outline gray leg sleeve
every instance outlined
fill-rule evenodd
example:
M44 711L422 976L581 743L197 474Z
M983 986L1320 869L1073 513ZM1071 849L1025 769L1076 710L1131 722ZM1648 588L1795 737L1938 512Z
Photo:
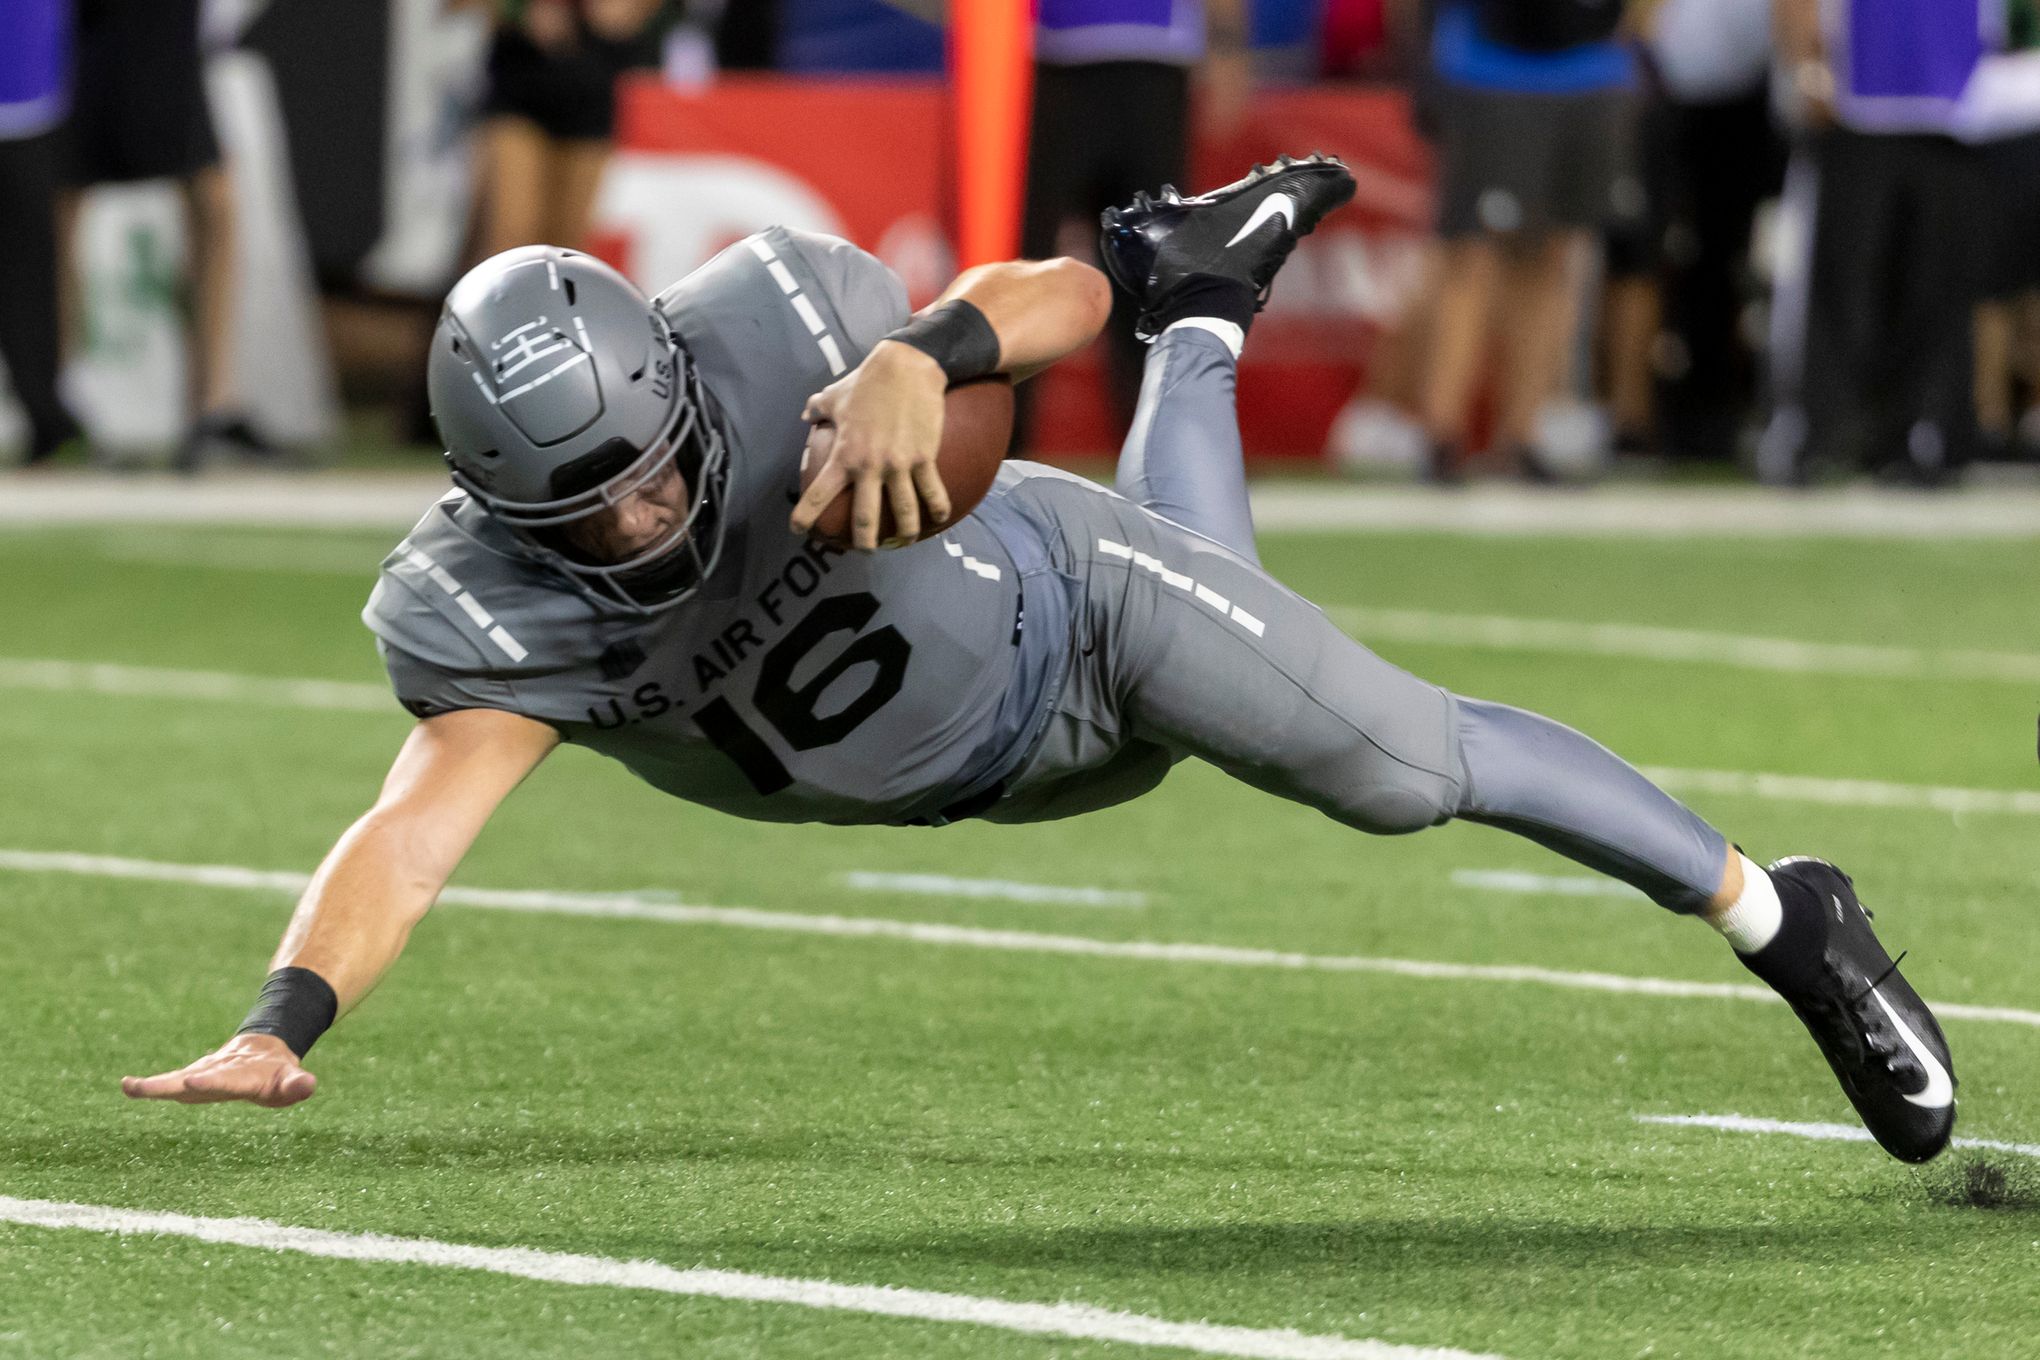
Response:
M1168 331L1150 346L1138 406L1119 459L1115 486L1122 496L1228 548L1248 561L1257 561L1234 398L1236 361L1224 342L1208 332L1186 327Z
M1197 756L1245 782L1375 834L1401 834L1459 818L1504 828L1635 886L1671 910L1694 912L1719 888L1727 847L1722 836L1606 749L1562 724L1513 708L1454 696L1383 660L1339 630L1323 613L1197 525L1183 526L1070 478L1043 477L1014 493L1060 545L1061 566L1081 588L1079 647L1041 745L996 816L1005 821L1035 820L1111 805L1154 787L1175 757ZM1143 408L1161 385L1153 358Z
M1460 697L1456 722L1466 777L1457 817L1514 831L1584 865L1628 882L1671 911L1698 912L1719 887L1728 847L1722 835L1603 746L1555 721L1512 707Z

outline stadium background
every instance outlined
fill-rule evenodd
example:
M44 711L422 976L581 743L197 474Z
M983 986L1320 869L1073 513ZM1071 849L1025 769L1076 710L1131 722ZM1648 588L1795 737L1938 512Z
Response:
M427 0L352 6L343 24L315 5L215 3L207 11L207 83L239 203L234 386L265 436L322 462L361 445L427 439L412 374L432 303L474 251L478 137L489 41L486 8ZM656 288L742 233L775 219L844 233L882 256L926 299L955 267L972 184L1017 174L992 148L1002 121L1025 117L1025 97L959 98L943 30L871 0L753 4L665 6L652 22L664 67L627 76L588 244ZM1779 174L1792 133L1788 98L1763 85L1764 52L1733 51L1764 0L1681 0L1636 6L1638 143L1623 190L1648 199L1640 215L1570 263L1581 320L1539 429L1584 473L1606 471L1610 449L1645 455L1616 465L1649 476L1674 465L1749 469L1768 412L1769 302L1777 279L1804 270L1808 231ZM1241 111L1192 117L1191 187L1216 183L1284 149L1328 149L1358 169L1359 197L1291 265L1242 371L1241 406L1251 456L1403 476L1421 412L1426 312L1434 291L1435 114L1420 0L1261 0L1250 9L1254 95ZM108 464L148 466L184 429L182 221L169 187L141 183L89 190L76 239L86 318L71 337L66 390ZM1048 456L1101 455L1116 445L1118 417L1090 354L1045 379L1028 447ZM2036 315L2029 297L2010 308L1983 363L1988 459L2031 461L2015 423L2034 395ZM2040 120L2040 69L1991 55L1997 138L2023 146ZM1981 235L1910 244L1910 258L2002 252ZM2032 228L2040 215L1993 190L1974 216ZM992 34L988 70L1025 69L1025 44ZM1487 388L1467 412L1476 444L1495 411ZM0 402L0 446L21 434ZM1694 39L1713 8L1721 31ZM986 23L1002 5L963 8ZM1084 251L1080 226L1061 243ZM2029 36L2014 22L1999 44Z
M416 349L468 245L487 16L425 0L211 5L209 83L240 202L235 389L284 456L217 457L192 478L159 471L187 430L182 212L170 187L94 189L81 236L87 315L66 387L94 440L0 480L0 1263L0 1357L399 1355L979 1356L1278 1355L1324 1360L1602 1360L1610 1355L2025 1360L2034 1353L2040 996L2033 580L2040 508L2015 416L2032 392L2014 345L2008 438L1959 482L1890 488L1864 475L1789 494L1750 483L1768 407L1753 371L1705 400L1655 368L1667 424L1688 398L1733 428L1703 452L1658 439L1593 488L1521 487L1503 458L1474 489L1399 486L1423 461L1381 456L1379 397L1408 415L1423 350L1399 324L1430 275L1434 170L1400 58L1369 25L1334 79L1321 38L1356 7L1255 5L1258 82L1245 122L1198 145L1200 187L1280 149L1338 150L1361 171L1360 201L1299 256L1251 339L1244 394L1264 560L1359 639L1438 684L1547 712L1608 742L1763 857L1811 851L1846 864L1948 1029L1963 1087L1957 1152L1916 1172L1867 1147L1817 1053L1709 934L1515 840L1473 826L1371 841L1192 766L1137 804L1047 827L872 830L740 824L658 797L585 752L565 752L508 803L388 981L310 1056L321 1093L290 1113L124 1103L117 1078L182 1063L232 1030L307 872L366 803L407 728L357 616L383 555L445 482L431 445L415 438ZM927 295L965 252L964 185L1002 153L967 154L943 35L909 24L877 49L902 74L824 74L844 60L783 4L798 71L710 70L719 35L683 32L629 88L590 243L656 283L763 219L841 225ZM1055 376L1038 437L1097 473L1115 442L1098 354ZM1783 180L1754 219L1758 263L1726 298L1746 365L1761 368ZM1731 173L1788 149L1758 94L1702 133ZM2015 62L1980 75L2010 125L2033 88ZM1703 0L1716 37L1769 6ZM1581 343L1566 390L1600 394ZM1666 316L1691 300L1667 263ZM1366 481L1326 475L1358 451Z

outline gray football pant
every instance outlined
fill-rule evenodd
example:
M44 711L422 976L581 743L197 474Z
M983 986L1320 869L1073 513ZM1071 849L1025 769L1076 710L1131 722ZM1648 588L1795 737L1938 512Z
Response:
M1164 335L1151 347L1138 414L1120 460L1119 495L1044 469L1011 491L1011 503L1041 528L1071 596L1077 646L1040 744L987 817L997 821L1040 821L1116 804L1153 788L1176 760L1193 755L1256 787L1311 806L1344 823L1379 835L1411 832L1456 818L1503 827L1635 886L1673 911L1696 911L1719 889L1727 847L1721 835L1608 750L1568 727L1520 709L1456 696L1394 667L1342 633L1317 608L1263 572L1256 560L1233 400L1234 360L1223 344L1207 333L1183 328Z

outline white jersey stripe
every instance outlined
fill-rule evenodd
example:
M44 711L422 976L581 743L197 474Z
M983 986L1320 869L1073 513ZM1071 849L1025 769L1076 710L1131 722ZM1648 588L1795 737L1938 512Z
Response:
M1134 550L1128 545L1100 538L1097 542L1097 549L1101 556L1129 561L1136 567L1157 576L1170 587L1192 593L1201 601L1211 606L1256 637L1265 636L1265 623L1261 619L1185 574L1174 571L1152 555Z
M485 629L490 628L494 622L492 615L467 591L463 590L454 596L456 602L477 625Z
M801 293L794 293L791 298L791 303L811 335L820 336L825 332L826 326L811 300Z
M406 551L411 560L423 570L438 585L449 594L457 593L462 587L431 558L419 549L407 546Z
M833 375L839 376L846 371L848 366L834 336L823 332L818 338L818 344Z
M401 548L410 561L426 573L468 616L513 661L523 661L529 652L502 626L494 623L493 616L449 573L428 555L407 542Z
M948 556L959 560L960 566L986 579L995 581L1001 579L1002 572L996 565L985 563L965 553L963 549L945 536L943 540L943 545Z
M528 656L527 650L499 624L489 629L488 636L515 662L520 662Z

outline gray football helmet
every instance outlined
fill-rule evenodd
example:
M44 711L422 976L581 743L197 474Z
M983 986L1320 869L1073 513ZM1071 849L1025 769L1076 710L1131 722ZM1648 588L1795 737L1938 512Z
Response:
M531 245L499 254L472 268L449 293L432 341L427 374L430 405L455 485L513 534L528 554L559 572L592 601L638 613L658 613L692 596L717 563L724 535L723 492L728 469L726 447L689 356L655 306L623 275L591 256L561 248ZM689 510L672 533L623 562L592 561L574 548L565 527L606 511L671 468L679 472L690 496Z

